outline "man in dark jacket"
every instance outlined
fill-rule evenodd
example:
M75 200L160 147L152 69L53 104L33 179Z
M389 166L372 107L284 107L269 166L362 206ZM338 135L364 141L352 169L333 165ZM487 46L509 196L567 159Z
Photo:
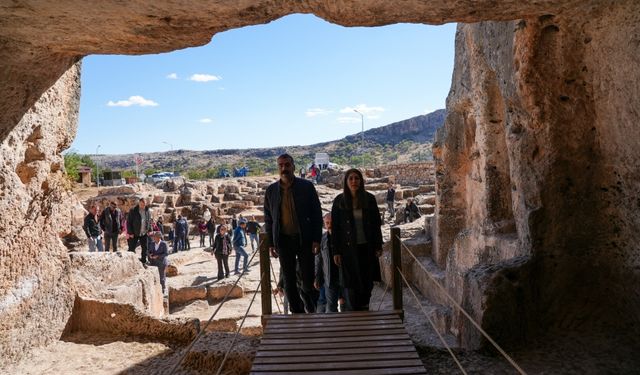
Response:
M139 242L141 247L141 256L140 260L143 264L147 264L148 234L151 230L151 213L145 202L144 198L140 198L137 205L130 210L127 219L127 230L129 242L129 251L134 252Z
M216 226L212 216L210 217L206 224L207 230L209 237L209 246L213 248L216 231Z
M259 241L258 240L259 225L256 220L254 215L250 218L252 219L248 221L246 228L246 232L249 234L249 241L251 245L252 249L252 251L255 251L255 248Z
M284 276L284 285L285 293L290 303L291 313L305 313L305 307L315 306L318 296L318 291L313 288L314 276L314 254L319 251L322 234L322 215L319 199L314 186L311 182L295 177L295 166L293 158L287 154L279 155L277 160L280 180L270 185L266 190L264 207L266 240L272 256L279 257L282 272ZM296 283L296 263L299 263L302 280L302 291L299 293ZM314 307L310 312L316 311ZM305 300L304 304L301 295Z
M89 213L85 216L83 228L87 236L87 242L89 247L89 251L92 252L96 251L102 252L103 250L101 234L101 230L98 224L98 208L96 204L92 204L89 209Z
M405 223L410 222L412 222L418 218L420 218L420 214L418 206L417 206L413 200L413 198L408 198L405 207L404 211L405 215L405 220L404 218Z
M105 251L110 252L110 243L112 243L114 252L118 252L118 237L122 230L121 222L122 214L115 201L112 201L103 211L100 217L100 226L104 232L105 244Z
M388 209L389 215L389 220L393 219L395 212L395 190L392 182L388 182L388 189L386 195L387 211Z

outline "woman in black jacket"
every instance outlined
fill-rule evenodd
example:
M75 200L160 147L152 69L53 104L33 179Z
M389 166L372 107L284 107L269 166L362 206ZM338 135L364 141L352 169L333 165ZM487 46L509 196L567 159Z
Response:
M332 208L332 237L334 262L340 267L341 282L344 287L348 310L368 310L373 285L373 281L381 281L378 258L382 253L382 247L381 218L375 197L364 190L364 180L361 172L356 169L350 169L345 174L343 185L344 192L335 198Z
M227 231L227 225L221 224L218 229L219 229L219 233L216 235L213 248L215 257L216 257L218 270L217 278L220 280L224 278L229 277L229 269L228 260L232 247L231 243L231 239Z

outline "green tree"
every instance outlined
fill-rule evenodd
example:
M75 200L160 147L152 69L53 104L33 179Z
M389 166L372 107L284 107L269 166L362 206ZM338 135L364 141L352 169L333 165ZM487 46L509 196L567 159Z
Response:
M68 177L70 179L73 181L78 181L80 177L79 174L79 167L84 166L91 168L95 170L96 165L91 158L87 155L82 155L78 154L76 150L71 149L67 152L63 154L65 170ZM92 174L91 178L95 181L95 176Z

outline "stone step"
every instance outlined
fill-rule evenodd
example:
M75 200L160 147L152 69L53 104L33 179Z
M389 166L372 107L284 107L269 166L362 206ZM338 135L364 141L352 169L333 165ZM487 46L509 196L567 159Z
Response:
M424 297L436 304L442 305L446 305L448 300L444 291L443 291L436 285L436 281L440 285L444 287L445 281L445 274L444 270L440 269L430 256L417 256L418 262L413 261L411 264L412 269L411 272L412 277L411 281ZM428 276L423 269L423 267L427 270Z

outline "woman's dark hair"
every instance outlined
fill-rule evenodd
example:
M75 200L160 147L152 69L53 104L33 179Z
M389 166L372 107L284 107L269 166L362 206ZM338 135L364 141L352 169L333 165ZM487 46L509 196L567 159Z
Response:
M352 201L351 192L348 185L348 179L349 175L355 173L360 178L361 182L356 194L359 208L365 208L367 204L366 196L364 186L364 178L362 174L358 169L353 168L346 171L344 176L343 183L343 196L345 208L349 209L353 209L353 205Z

